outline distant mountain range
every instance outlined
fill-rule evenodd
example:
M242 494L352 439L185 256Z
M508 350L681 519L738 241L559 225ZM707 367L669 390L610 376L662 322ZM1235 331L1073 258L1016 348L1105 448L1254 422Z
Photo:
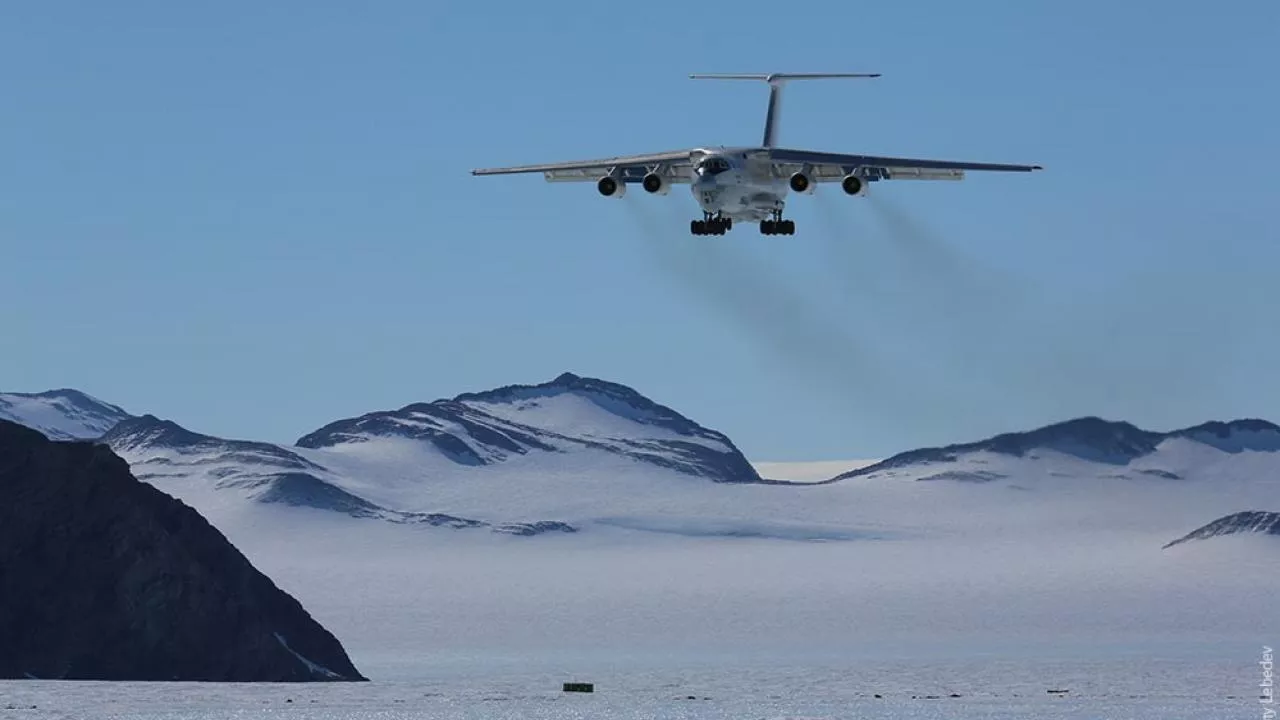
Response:
M838 475L829 482L861 477L873 477L898 468L953 464L968 456L983 453L1035 459L1038 453L1051 452L1100 464L1121 467L1157 453L1166 441L1183 438L1227 453L1249 451L1280 452L1280 427L1265 420L1245 419L1228 422L1215 421L1165 433L1142 430L1126 422L1109 421L1096 417L1084 417L1050 425L1026 432L1006 433L981 441L908 451L879 462ZM969 475L953 475L947 477L977 481L995 479L989 474L980 472ZM1177 480L1178 474L1156 469L1144 470Z
M620 384L565 373L543 384L509 386L333 421L286 446L202 435L151 415L135 415L72 389L30 394L0 394L0 415L59 439L77 438L104 442L129 462L135 475L199 507L204 492L232 493L260 504L280 504L396 523L475 529L522 536L578 532L584 519L628 526L655 526L654 520L615 515L647 507L677 507L652 488L697 486L795 487L788 497L799 498L817 486L902 480L1021 485L1029 475L1185 482L1280 471L1280 426L1258 419L1212 422L1170 432L1150 432L1127 423L1087 417L967 443L913 450L816 483L790 483L761 477L730 439ZM1238 516L1223 517L1166 546L1236 532L1273 532L1274 526L1253 521L1267 512L1242 507ZM585 507L584 502L611 492L611 501ZM734 523L726 534L756 534ZM555 516L576 511L578 520Z

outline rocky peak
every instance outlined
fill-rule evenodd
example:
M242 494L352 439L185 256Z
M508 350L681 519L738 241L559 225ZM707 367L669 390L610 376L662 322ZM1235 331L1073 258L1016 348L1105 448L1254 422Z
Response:
M1280 535L1280 512L1246 511L1224 516L1173 541L1163 547L1167 548L1191 541L1200 541L1215 537L1238 534L1257 533L1271 535Z

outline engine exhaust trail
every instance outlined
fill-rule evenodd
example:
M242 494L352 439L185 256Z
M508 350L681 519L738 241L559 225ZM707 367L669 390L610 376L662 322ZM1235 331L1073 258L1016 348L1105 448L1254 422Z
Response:
M1194 397L1210 403L1216 385L1210 364L1202 354L1184 351L1185 343L1170 331L1179 323L1202 323L1199 337L1220 336L1218 347L1230 347L1232 332L1221 322L1202 317L1193 303L1181 300L1172 280L1166 285L1158 276L1133 276L1108 289L1093 287L1084 295L1064 295L1056 300L967 253L916 219L890 198L871 194L865 205L881 230L867 238L884 240L896 258L899 277L918 290L921 296L898 306L911 314L913 325L930 338L931 353L952 374L967 378L963 391L977 401L998 392L1011 412L1025 414L1031 421L1063 419L1070 416L1111 412L1120 417L1194 404Z
M841 278L840 289L846 305L877 307L878 337L889 338L901 354L919 356L932 391L955 399L961 406L986 404L994 393L1036 406L1036 397L1043 395L1044 376L1035 372L1021 372L1018 361L1044 344L1040 341L1028 342L1028 331L1037 333L1033 296L1005 274L961 250L952 242L913 218L888 198L870 195L855 202L815 193L813 206L818 212L821 232L814 233L830 271ZM942 420L935 409L932 420ZM957 422L963 410L955 409Z
M880 226L903 262L929 281L929 287L939 300L948 302L957 297L964 297L978 309L1008 307L1026 299L1031 290L1013 277L979 261L975 256L968 254L911 215L890 198L868 194L866 206Z
M884 315L873 310L885 303L900 303L911 297L910 287L902 282L894 268L889 266L884 251L884 244L877 238L870 238L866 223L838 211L836 204L840 200L818 193L813 196L813 206L819 219L817 231L813 234L823 255L823 267L836 284L846 304L841 310L845 312L862 312L867 321L880 322Z
M815 196L814 206L821 222L812 236L823 254L824 264L837 281L842 301L851 310L868 307L872 311L866 321L877 325L884 337L892 337L895 345L902 350L913 349L935 367L980 362L981 358L970 351L968 339L976 329L992 323L1000 306L974 302L976 292L969 286L973 281L959 275L976 273L943 242L924 231L901 222L896 227L884 228L885 223L870 223L857 215L865 213L866 204L841 202L842 198Z
M905 428L918 418L910 409L927 398L913 396L920 388L917 383L895 381L895 371L875 351L873 338L861 336L837 320L825 318L800 293L780 279L776 271L750 257L743 240L726 237L695 238L687 234L688 218L680 214L680 207L662 207L663 218L658 220L640 200L634 203L622 200L643 231L651 260L684 291L700 303L739 328L751 343L780 362L790 377L806 377L823 398L844 414L857 407L858 412L851 419L883 425L899 424Z

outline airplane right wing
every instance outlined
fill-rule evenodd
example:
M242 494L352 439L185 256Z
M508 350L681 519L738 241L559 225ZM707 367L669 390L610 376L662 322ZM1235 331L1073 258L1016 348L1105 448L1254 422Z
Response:
M795 172L806 165L810 168L816 182L837 181L846 175L856 171L865 176L875 179L892 179L957 180L963 179L965 171L984 171L1029 172L1043 169L1038 165L1030 165L949 161L843 154L779 148L771 148L768 152L769 158L781 173Z
M696 149L672 151L598 159L535 165L528 165L498 168L476 169L471 171L474 176L542 172L547 182L597 181L604 176L613 174L625 182L640 182L647 173L655 172L666 177L669 182L691 182L693 164L703 153Z

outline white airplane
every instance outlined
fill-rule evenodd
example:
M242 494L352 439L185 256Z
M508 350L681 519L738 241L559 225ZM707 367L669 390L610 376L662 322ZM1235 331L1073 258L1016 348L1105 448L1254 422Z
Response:
M737 221L758 222L762 235L794 235L795 221L782 218L787 193L812 194L818 183L839 181L845 194L865 196L870 182L889 179L962 180L966 170L1030 172L1042 166L943 161L830 153L776 147L782 85L791 80L880 77L879 73L776 73L768 74L691 74L691 79L761 80L769 84L770 94L761 147L696 148L592 160L472 170L473 176L541 172L548 182L595 181L600 195L622 199L629 183L639 183L646 192L665 196L673 184L688 183L703 212L703 219L690 221L690 232L696 235L723 235Z

